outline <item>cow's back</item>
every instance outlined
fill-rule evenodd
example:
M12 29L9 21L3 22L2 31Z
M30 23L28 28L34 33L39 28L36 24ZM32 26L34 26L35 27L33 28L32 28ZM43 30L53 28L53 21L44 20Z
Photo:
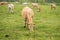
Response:
M26 8L23 8L22 15L23 13L23 17L27 17L28 18L33 16L33 14L34 14L32 9L28 7L24 7Z

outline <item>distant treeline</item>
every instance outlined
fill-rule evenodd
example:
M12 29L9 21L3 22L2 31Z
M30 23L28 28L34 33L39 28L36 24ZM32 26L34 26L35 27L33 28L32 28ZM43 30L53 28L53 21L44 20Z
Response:
M0 2L3 1L12 2L19 1L20 3L25 2L32 2L43 3L52 3L52 2L56 3L60 3L60 0L0 0Z

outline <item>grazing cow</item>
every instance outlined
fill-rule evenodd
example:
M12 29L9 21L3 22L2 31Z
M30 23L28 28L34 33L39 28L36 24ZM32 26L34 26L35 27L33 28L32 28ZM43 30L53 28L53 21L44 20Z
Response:
M32 3L32 6L37 8L38 10L39 13L40 11L40 5L39 7L38 3Z
M8 3L8 8L10 13L13 13L14 7L14 5L10 3L9 5Z
M0 2L0 5L7 5L9 3L7 2Z
M25 26L24 27L28 26L28 27L31 33L32 30L33 32L33 19L34 13L32 9L27 6L25 6L22 11L22 16L25 21Z
M51 5L51 9L56 9L56 4L52 3Z

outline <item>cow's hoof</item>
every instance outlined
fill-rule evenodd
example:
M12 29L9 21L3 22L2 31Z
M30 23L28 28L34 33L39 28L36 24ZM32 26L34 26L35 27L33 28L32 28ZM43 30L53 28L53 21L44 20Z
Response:
M23 27L26 28L26 26Z

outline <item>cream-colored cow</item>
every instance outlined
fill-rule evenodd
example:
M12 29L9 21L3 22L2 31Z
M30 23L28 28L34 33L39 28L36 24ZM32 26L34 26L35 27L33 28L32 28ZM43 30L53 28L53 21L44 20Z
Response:
M56 4L54 3L51 4L51 9L56 9Z
M7 2L0 2L0 5L7 5L9 3Z
M22 16L25 21L25 28L27 26L28 27L30 31L34 31L33 28L33 19L34 13L32 9L27 6L23 8L22 12Z
M13 13L14 7L15 6L11 3L9 4L8 5L8 9L10 13Z
M37 8L38 12L40 12L40 5L39 7L38 3L32 3L32 6Z

